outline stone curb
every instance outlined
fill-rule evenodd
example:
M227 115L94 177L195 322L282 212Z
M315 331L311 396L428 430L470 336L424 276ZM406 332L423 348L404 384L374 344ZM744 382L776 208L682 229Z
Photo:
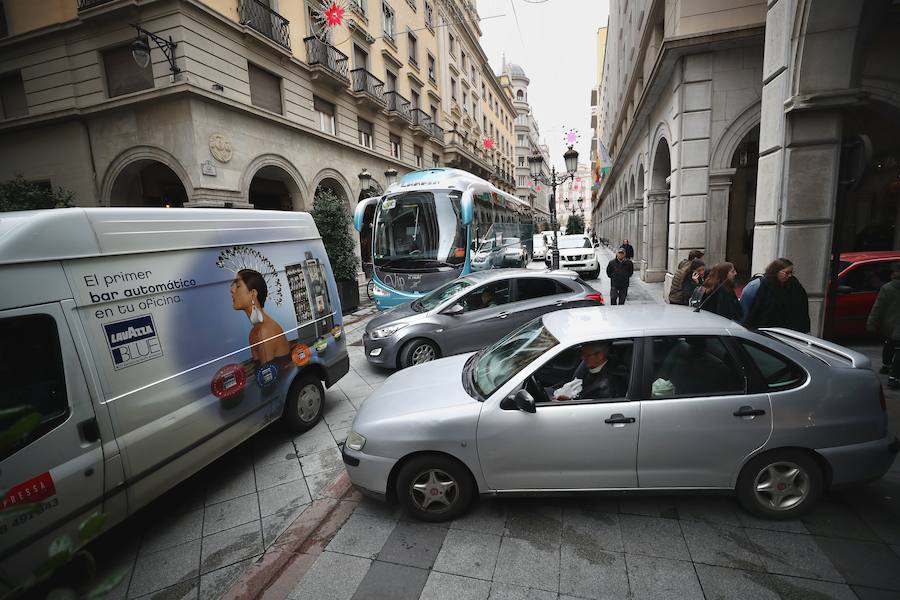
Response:
M326 488L321 498L315 500L277 539L266 553L249 567L239 580L233 584L221 600L242 600L252 598L285 598L310 568L331 538L349 517L358 504L361 495L352 488L346 471L342 471Z

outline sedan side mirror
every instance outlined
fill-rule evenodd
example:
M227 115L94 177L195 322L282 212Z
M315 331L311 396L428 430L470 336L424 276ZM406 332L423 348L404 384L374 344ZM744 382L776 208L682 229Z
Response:
M507 396L501 403L500 408L506 410L519 410L523 412L532 413L536 413L535 401L531 394L525 389L520 389L513 395Z
M450 316L456 316L463 313L465 311L465 307L460 303L455 303L446 309L443 314Z

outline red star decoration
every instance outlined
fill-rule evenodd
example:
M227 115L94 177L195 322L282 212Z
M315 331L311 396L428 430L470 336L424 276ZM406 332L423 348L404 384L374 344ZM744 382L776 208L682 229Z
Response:
M542 187L543 186L539 185L536 188L537 193L542 191Z
M327 25L330 27L336 27L341 25L346 11L335 3L332 3L324 14L326 18Z
M494 141L492 138L488 137L484 139L483 143L485 150L492 150L494 147Z

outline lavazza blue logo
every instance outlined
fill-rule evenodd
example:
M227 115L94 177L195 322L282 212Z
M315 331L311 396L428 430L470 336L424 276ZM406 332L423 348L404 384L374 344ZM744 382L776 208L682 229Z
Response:
M114 366L117 370L157 358L163 355L161 344L156 334L156 329L150 314L134 318L104 325L107 341L113 360Z

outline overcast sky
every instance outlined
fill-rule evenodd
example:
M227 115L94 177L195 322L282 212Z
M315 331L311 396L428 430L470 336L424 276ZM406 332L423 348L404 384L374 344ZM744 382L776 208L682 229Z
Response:
M521 65L530 79L529 100L540 127L542 137L550 146L551 159L559 169L563 167L562 155L565 150L564 134L571 127L581 133L577 148L580 162L589 162L590 153L590 91L595 84L597 61L596 30L608 23L609 0L477 0L478 11L482 21L482 45L495 72L500 73L504 54L507 61Z

